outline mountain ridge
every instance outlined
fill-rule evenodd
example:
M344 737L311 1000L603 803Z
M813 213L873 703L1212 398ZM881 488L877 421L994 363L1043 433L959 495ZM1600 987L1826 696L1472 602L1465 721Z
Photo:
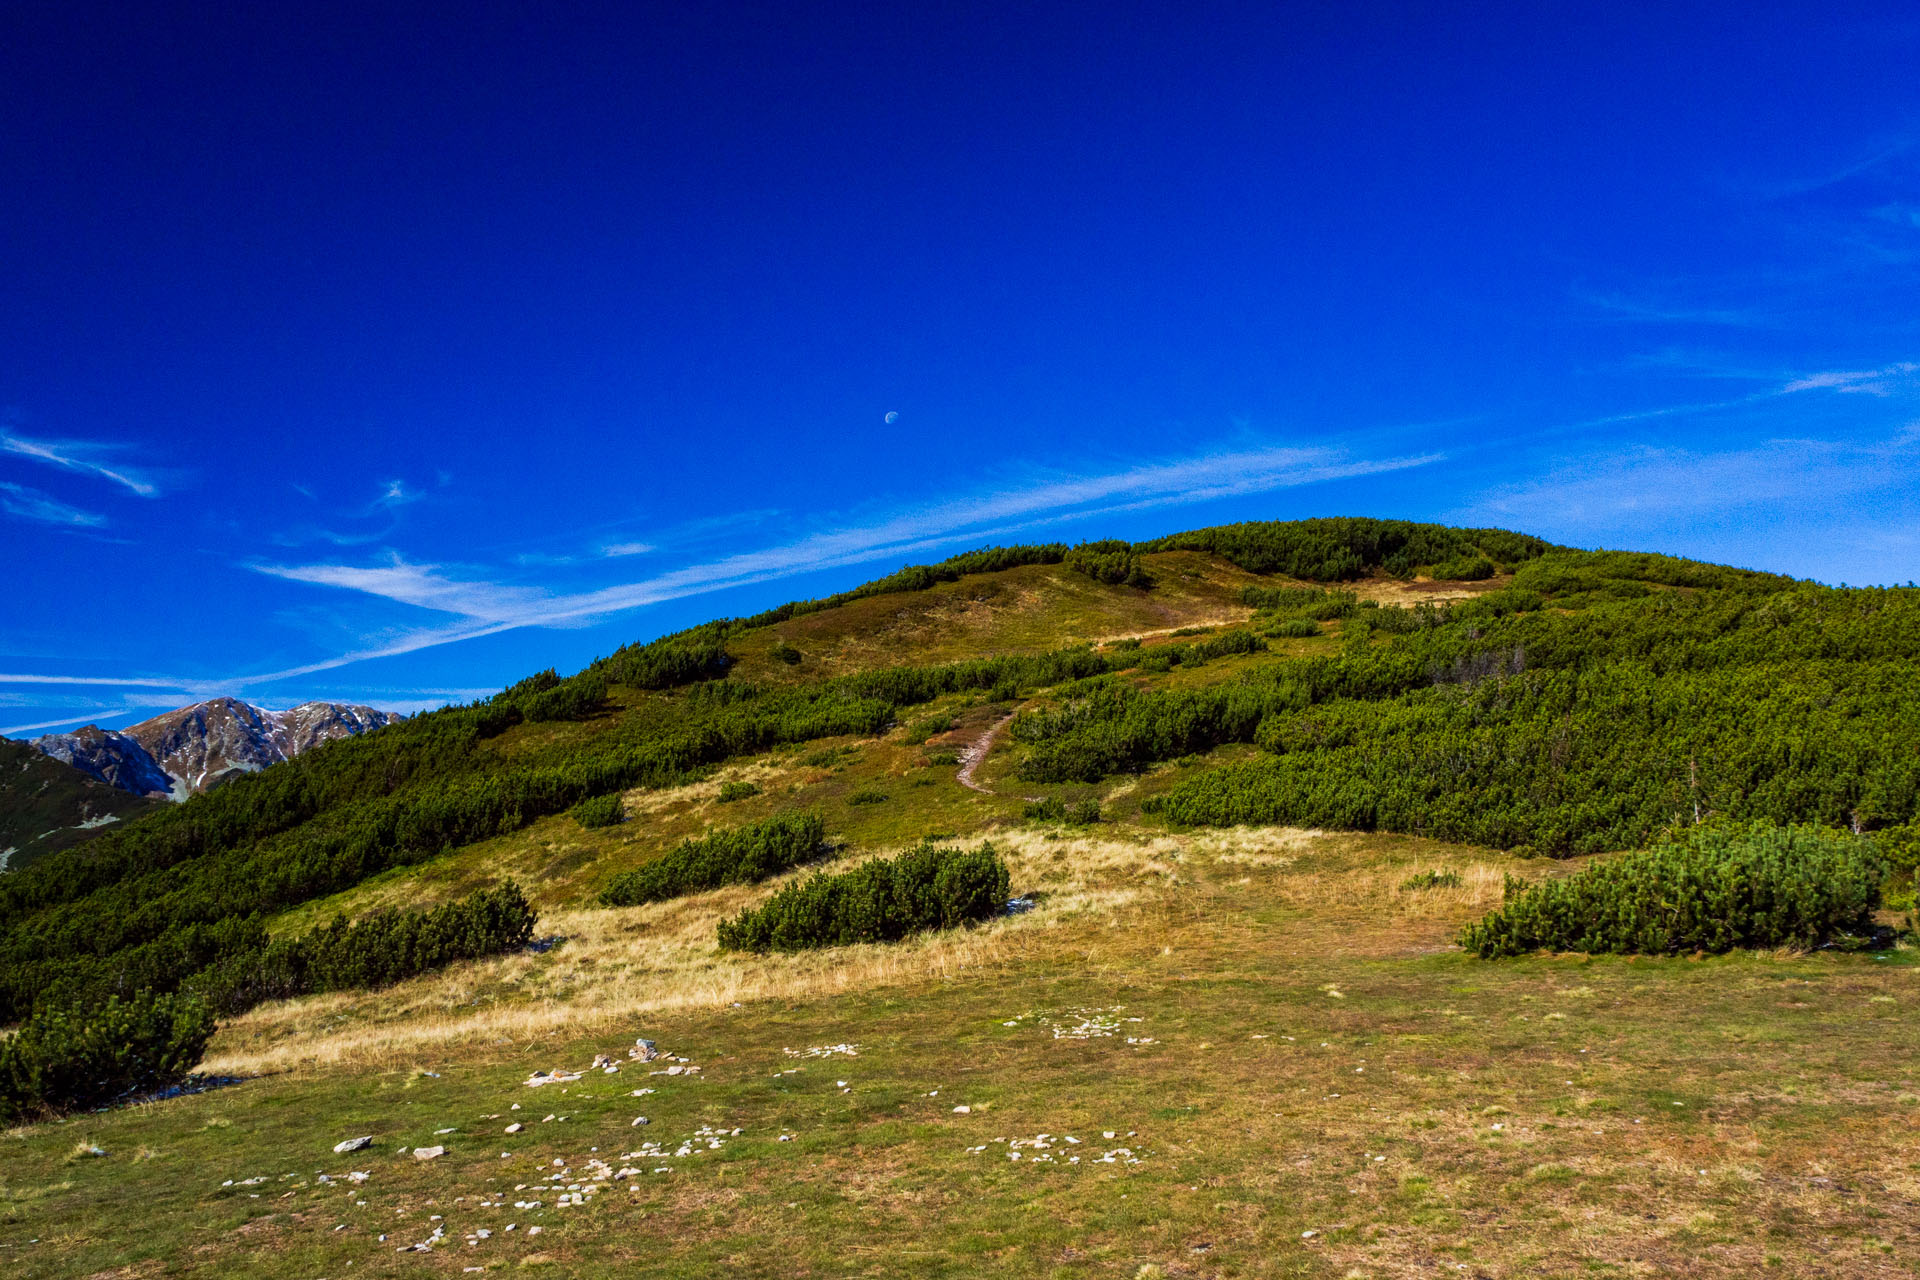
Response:
M91 724L67 733L45 735L28 743L42 754L122 791L179 801L217 785L238 772L254 772L298 755L322 742L382 728L402 717L364 705L313 701L278 712L230 697L220 697L173 710L115 732Z

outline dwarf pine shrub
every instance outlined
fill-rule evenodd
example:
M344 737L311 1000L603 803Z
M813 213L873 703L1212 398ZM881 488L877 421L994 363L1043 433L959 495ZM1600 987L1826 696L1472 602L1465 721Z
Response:
M352 922L342 916L301 936L278 939L259 950L230 954L192 979L192 989L220 1013L234 1015L268 999L282 999L322 991L379 988L465 960L523 948L531 939L537 915L514 881L496 887L477 891L464 899L417 911L381 911Z
M1073 825L1092 825L1101 821L1101 806L1097 800L1089 799L1069 804L1053 796L1025 804L1023 815L1029 821L1063 822Z
M570 810L571 815L582 828L600 828L619 824L625 819L621 793L614 792L589 798L581 801Z
M749 798L759 794L761 789L754 783L742 780L737 780L723 783L718 794L718 800L723 803L730 803Z
M997 915L1006 905L1010 881L1008 870L989 843L971 851L938 846L929 840L891 860L874 860L841 874L820 873L780 891L760 908L744 910L733 920L720 922L717 938L722 949L762 952L785 951L896 940L917 932L947 928Z
M1113 585L1148 586L1150 581L1141 564L1139 557L1126 542L1118 540L1104 540L1079 544L1066 552L1064 558L1066 567L1100 582Z
M1879 901L1884 865L1872 842L1831 828L1759 824L1699 826L1673 842L1609 859L1568 878L1520 888L1511 880L1506 904L1461 932L1460 945L1485 959L1542 950L1611 953L1724 952L1735 948L1816 947L1843 933L1865 930Z
M615 878L600 894L601 903L611 906L631 906L731 884L760 882L820 855L824 850L824 823L818 815L788 813L735 829L713 832L701 839L686 841L662 857Z
M181 1082L199 1061L214 1029L213 1017L203 1002L191 995L156 995L144 991L124 1000L114 996L92 1006L53 1006L37 1011L14 1035L0 1040L0 1117L10 1121L37 1114L101 1105L131 1093L157 1090Z
M1321 628L1317 622L1309 618L1302 617L1284 620L1269 628L1265 634L1275 638L1310 638L1321 634Z

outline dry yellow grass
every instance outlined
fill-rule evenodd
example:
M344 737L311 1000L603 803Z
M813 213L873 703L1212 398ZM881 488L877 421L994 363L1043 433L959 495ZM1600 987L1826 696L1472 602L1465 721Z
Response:
M1010 956L1035 936L1077 917L1116 912L1170 889L1193 846L1216 843L1220 837L1114 837L1015 830L997 834L992 841L1010 866L1015 892L1039 895L1037 909L974 929L926 935L900 943L771 956L721 952L714 943L716 924L811 870L803 870L759 886L735 886L635 908L559 911L542 916L541 930L566 940L549 953L518 953L451 969L376 992L345 992L263 1005L224 1026L203 1069L214 1074L248 1075L341 1063L393 1065L423 1051L465 1042L528 1041L561 1032L580 1033L646 1015L769 999L810 999L915 981L949 980Z

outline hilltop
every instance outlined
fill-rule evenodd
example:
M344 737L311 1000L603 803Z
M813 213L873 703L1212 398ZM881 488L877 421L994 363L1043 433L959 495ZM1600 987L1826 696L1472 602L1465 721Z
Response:
M0 1219L19 1274L416 1274L420 1265L656 1274L1386 1275L1640 1273L1885 1275L1920 1237L1915 1195L1913 949L1893 939L1909 909L1920 752L1920 592L1841 589L1659 555L1578 551L1508 532L1353 519L1224 527L1145 542L997 548L618 651L569 676L542 671L487 699L322 745L0 879L0 996L9 1019L39 1019L144 986L220 1012L199 1070L230 1087L16 1130ZM1884 908L1804 946L1696 954L1474 956L1455 940L1525 883L1554 885L1634 851L1789 825L1885 871ZM717 947L719 926L811 886L815 867L872 875L927 839L1004 864L1014 909L898 940L773 953Z

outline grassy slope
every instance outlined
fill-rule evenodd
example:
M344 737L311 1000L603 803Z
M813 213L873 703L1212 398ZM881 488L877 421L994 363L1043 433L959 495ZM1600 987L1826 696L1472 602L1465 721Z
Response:
M0 865L21 865L89 838L103 827L82 827L80 823L103 817L126 819L163 802L135 796L99 781L65 763L51 759L24 742L0 739L0 850L13 850Z
M0 1256L9 1274L405 1275L552 1263L554 1274L941 1275L1489 1275L1909 1275L1920 1232L1920 1138L1912 955L1472 962L1449 948L1453 930L1497 902L1502 876L1571 870L1412 838L1256 831L1167 834L1139 821L1137 800L1199 765L1168 765L1143 779L1055 789L1012 782L1008 753L992 755L979 776L997 795L965 790L926 751L974 738L1007 708L951 699L955 730L923 748L898 729L879 740L818 743L737 763L696 786L629 795L629 824L584 832L564 816L386 877L276 922L300 928L335 911L443 899L510 872L531 888L560 947L481 962L376 993L343 993L259 1009L221 1030L208 1068L262 1077L205 1095L13 1131L0 1164ZM848 860L939 830L997 840L1038 909L975 931L804 957L719 956L713 924L768 891L741 887L620 912L585 907L605 879L699 830L801 805L820 808ZM813 667L957 654L924 644L925 628L967 627L976 653L1242 617L1234 572L1202 563L1177 607L1168 570L1153 594L1085 588L1056 569L1011 570L997 595L969 578L937 601L880 597L779 627ZM653 1139L669 1149L704 1125L743 1131L707 1155L627 1160L643 1172L577 1209L515 1187L562 1159L575 1174ZM526 1073L619 1052L641 1034L703 1067L697 1079L627 1072L529 1091ZM1021 826L1022 794L1099 795L1113 820L1084 835ZM499 749L619 730L617 714L595 724L522 726ZM1052 1134L1054 1162L1011 1161L994 1139ZM1056 1038L1089 1009L1121 1018L1114 1036ZM765 632L741 643L748 675L779 676ZM1458 868L1460 889L1402 891L1411 871ZM1124 1147L1142 1162L1066 1165L1065 1154ZM394 1251L428 1234L438 1213L449 1241L427 1256ZM1253 658L1222 661L1166 679L1221 680ZM721 780L755 780L761 795L720 806ZM371 1153L336 1158L332 1143L361 1132L377 1136ZM804 1060L784 1052L845 1042L859 1057ZM427 1141L451 1147L432 1165L396 1153ZM352 1193L314 1177L369 1171ZM1337 646L1337 626L1287 652ZM658 698L633 696L628 714L661 714ZM860 789L886 793L882 804L848 805Z

